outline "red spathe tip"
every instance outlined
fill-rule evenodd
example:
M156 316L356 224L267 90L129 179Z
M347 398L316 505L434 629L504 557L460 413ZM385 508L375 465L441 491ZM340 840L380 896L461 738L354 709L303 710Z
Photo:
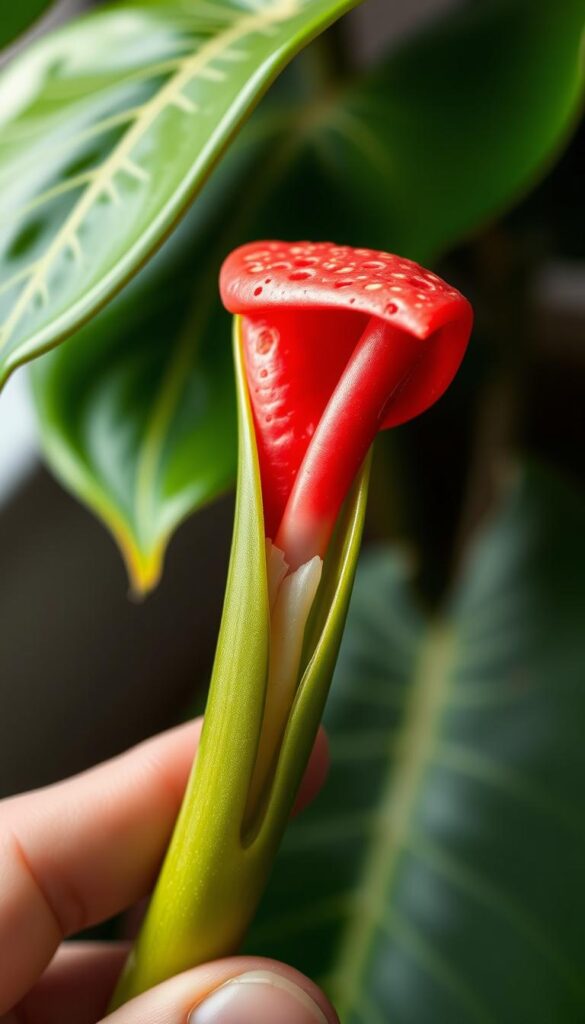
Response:
M325 551L340 507L378 430L402 423L428 408L443 394L459 368L472 326L472 308L463 296L432 273L403 258L369 250L319 243L261 242L242 247L228 257L221 272L221 294L227 309L242 316L244 352L259 451L267 535L275 539L294 566Z

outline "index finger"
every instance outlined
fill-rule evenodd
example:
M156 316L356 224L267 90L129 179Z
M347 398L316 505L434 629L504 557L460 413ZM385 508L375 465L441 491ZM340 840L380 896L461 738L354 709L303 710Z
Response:
M145 742L124 755L68 781L0 803L0 1014L12 1007L25 994L46 967L63 938L116 913L144 896L151 886L171 835L203 724L199 720ZM315 751L308 779L323 775L324 744L322 739Z

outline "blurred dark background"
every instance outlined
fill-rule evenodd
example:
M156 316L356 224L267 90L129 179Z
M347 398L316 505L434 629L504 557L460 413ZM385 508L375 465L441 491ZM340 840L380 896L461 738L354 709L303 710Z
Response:
M117 550L102 526L58 485L40 465L32 413L27 396L26 372L18 373L0 404L0 435L11 440L0 453L0 741L3 752L0 796L65 776L118 751L188 714L201 700L212 660L229 550L233 501L228 497L189 520L178 532L170 547L164 580L156 594L140 605L129 600L125 572ZM477 311L477 328L471 352L452 400L403 430L400 472L410 482L415 499L409 507L408 525L384 499L384 486L392 453L383 440L378 457L378 473L367 538L397 534L417 545L423 590L431 602L443 592L463 537L472 530L491 499L488 473L475 480L473 466L494 464L511 442L549 460L575 478L583 478L585 435L583 411L585 302L585 228L581 186L585 176L585 133L582 126L559 163L516 210L450 255L441 270L471 296ZM370 60L393 39L452 5L445 0L370 0L347 19L343 28L359 41L360 59ZM443 470L446 453L479 402L484 429L466 445L483 446L471 459L465 444L452 445L460 454L446 483ZM81 5L65 3L37 32ZM501 348L493 375L484 372L495 343Z

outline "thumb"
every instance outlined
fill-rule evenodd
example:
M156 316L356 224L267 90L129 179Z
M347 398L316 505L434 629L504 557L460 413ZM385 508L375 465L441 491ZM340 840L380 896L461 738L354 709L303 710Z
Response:
M183 973L134 999L107 1017L101 1024L339 1024L337 1015L321 991L304 976L292 968L268 959L238 957L214 962Z

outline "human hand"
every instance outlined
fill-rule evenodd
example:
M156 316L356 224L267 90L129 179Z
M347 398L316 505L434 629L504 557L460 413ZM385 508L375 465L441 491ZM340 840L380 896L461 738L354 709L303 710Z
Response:
M115 914L144 897L152 887L177 814L201 730L201 720L151 739L121 756L72 779L35 792L5 799L0 806L0 1024L94 1024L102 1019L129 947L124 944L63 943L63 939ZM261 958L235 957L196 967L142 995L107 1017L108 1024L311 1024L334 1024L338 1017L315 985L290 967ZM301 806L317 792L327 770L327 744L322 733L315 746L298 801Z

